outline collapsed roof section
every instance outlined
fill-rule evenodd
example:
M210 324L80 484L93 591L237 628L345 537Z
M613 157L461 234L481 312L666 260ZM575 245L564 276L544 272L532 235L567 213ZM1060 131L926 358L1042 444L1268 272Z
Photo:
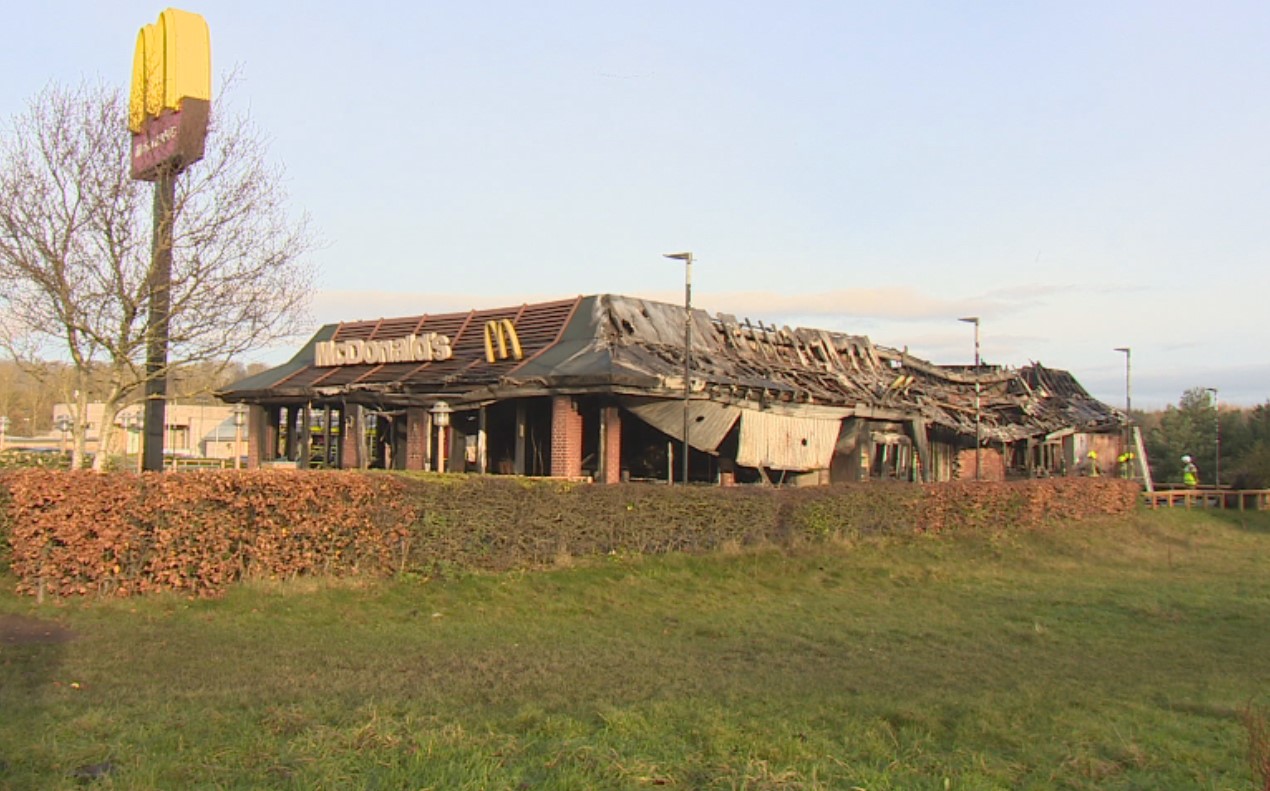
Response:
M366 404L418 404L443 399L458 407L532 395L594 393L660 399L683 397L685 314L682 306L617 295L594 295L565 300L461 313L342 323L323 327L288 363L236 383L221 394L228 401L291 403L334 399ZM919 421L970 437L975 436L975 388L979 387L980 434L986 441L1009 442L1065 430L1110 431L1123 426L1124 414L1092 398L1069 373L1033 364L1020 369L936 365L898 350L875 345L866 337L814 329L777 327L692 310L691 399L799 417L836 418L854 416L887 420ZM431 353L410 355L411 342Z

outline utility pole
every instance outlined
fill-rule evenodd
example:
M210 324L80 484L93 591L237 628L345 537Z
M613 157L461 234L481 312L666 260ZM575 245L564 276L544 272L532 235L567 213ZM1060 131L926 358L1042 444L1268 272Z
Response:
M683 436L682 485L687 485L689 481L689 466L690 446L689 442L690 422L690 387L692 327L691 300L691 277L693 253L689 252L664 254L665 258L685 261L685 312L684 345L683 402Z
M975 436L975 481L982 480L981 472L982 452L981 413L981 396L980 369L981 362L980 351L980 318L976 316L959 318L959 321L974 324L974 372L975 380L974 384Z

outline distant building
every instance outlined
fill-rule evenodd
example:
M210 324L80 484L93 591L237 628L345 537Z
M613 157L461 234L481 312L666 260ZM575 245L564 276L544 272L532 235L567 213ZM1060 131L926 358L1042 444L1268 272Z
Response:
M250 404L247 432L250 464L449 470L601 480L681 478L683 427L687 408L691 481L824 483L880 478L930 482L975 476L976 458L985 479L1067 473L1096 448L1101 458L1116 459L1126 415L1092 398L1069 373L1032 365L1017 370L988 366L940 366L858 336L813 329L779 327L693 310L688 398L684 386L686 313L681 306L615 295L594 295L537 304L326 325L287 363L238 382L218 394L227 402Z
M233 406L222 403L208 404L169 402L165 408L164 454L168 456L232 460L235 456L246 455L245 434L240 434L239 450L235 451L234 443L235 423ZM137 403L123 408L115 418L116 430L110 453L134 457L142 451L143 407ZM88 403L84 418L87 453L97 453L100 449L104 405L100 402ZM63 441L69 444L69 430L65 436L56 428L63 419L68 426L74 419L71 404L59 403L53 406L53 433L39 439L47 446L63 447Z

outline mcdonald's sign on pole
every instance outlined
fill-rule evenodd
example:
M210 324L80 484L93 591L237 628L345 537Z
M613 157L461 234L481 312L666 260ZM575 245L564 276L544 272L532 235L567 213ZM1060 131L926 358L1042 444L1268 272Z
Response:
M211 86L210 36L206 20L198 14L170 8L163 11L156 23L143 26L138 34L134 55L129 106L128 128L132 134L131 175L137 180L157 181L166 168L173 176L203 156L210 111Z
M171 301L172 240L175 217L175 181L178 174L203 157L210 111L211 89L210 37L206 22L200 15L171 8L162 11L156 24L143 25L136 40L131 83L128 126L132 136L131 177L155 183L152 254L148 285L148 308L143 449L143 470L162 471Z

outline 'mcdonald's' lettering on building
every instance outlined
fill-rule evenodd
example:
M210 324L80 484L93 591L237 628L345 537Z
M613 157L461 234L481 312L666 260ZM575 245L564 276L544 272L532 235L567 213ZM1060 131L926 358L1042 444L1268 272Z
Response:
M348 365L365 365L438 361L450 359L454 354L449 336L431 332L421 335L412 335L401 338L380 340L322 341L315 344L315 365L321 367Z

